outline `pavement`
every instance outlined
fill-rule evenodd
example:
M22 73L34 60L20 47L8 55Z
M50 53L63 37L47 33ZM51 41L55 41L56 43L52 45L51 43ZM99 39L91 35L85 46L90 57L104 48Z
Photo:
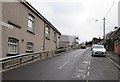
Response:
M107 55L108 57L113 63L114 64L120 69L120 64L119 61L120 63L119 59L120 61L120 56L119 56L111 51L107 51Z

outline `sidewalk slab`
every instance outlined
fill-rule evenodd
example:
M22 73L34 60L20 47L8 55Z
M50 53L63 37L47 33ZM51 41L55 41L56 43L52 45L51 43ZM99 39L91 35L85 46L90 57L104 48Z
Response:
M117 54L116 54L110 51L107 51L107 57L108 57L112 60L113 64L115 64L119 69L120 65L120 60L119 62L120 58Z

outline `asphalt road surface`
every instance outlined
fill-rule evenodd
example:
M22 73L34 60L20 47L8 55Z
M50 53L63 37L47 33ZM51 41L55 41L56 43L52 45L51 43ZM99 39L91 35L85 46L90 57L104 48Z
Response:
M88 49L81 49L73 50L67 53L63 54L62 55L47 59L38 61L21 67L16 68L12 70L4 72L2 75L3 80L118 80L118 68L110 61L109 61L107 57L93 57L91 56L91 52L90 48L86 48Z

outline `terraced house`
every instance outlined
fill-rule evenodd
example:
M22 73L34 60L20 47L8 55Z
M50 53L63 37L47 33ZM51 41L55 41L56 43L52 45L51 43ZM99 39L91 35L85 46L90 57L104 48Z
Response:
M2 29L1 28L2 38L2 57L11 56L21 54L36 52L47 51L54 50L58 48L59 48L59 38L61 34L49 21L45 18L32 6L27 2L25 1L20 2L20 0L13 0L17 2L3 2L1 3L2 7L2 19L1 23Z

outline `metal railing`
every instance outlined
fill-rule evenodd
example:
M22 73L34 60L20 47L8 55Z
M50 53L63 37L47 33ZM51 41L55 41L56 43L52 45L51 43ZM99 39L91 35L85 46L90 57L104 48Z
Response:
M59 49L57 50L47 51L39 52L24 54L22 54L14 56L3 58L0 59L0 67L1 65L0 69L1 71L8 70L12 68L14 68L18 66L27 64L28 63L40 60L55 56L59 55L59 53L65 52L69 50L67 49Z

